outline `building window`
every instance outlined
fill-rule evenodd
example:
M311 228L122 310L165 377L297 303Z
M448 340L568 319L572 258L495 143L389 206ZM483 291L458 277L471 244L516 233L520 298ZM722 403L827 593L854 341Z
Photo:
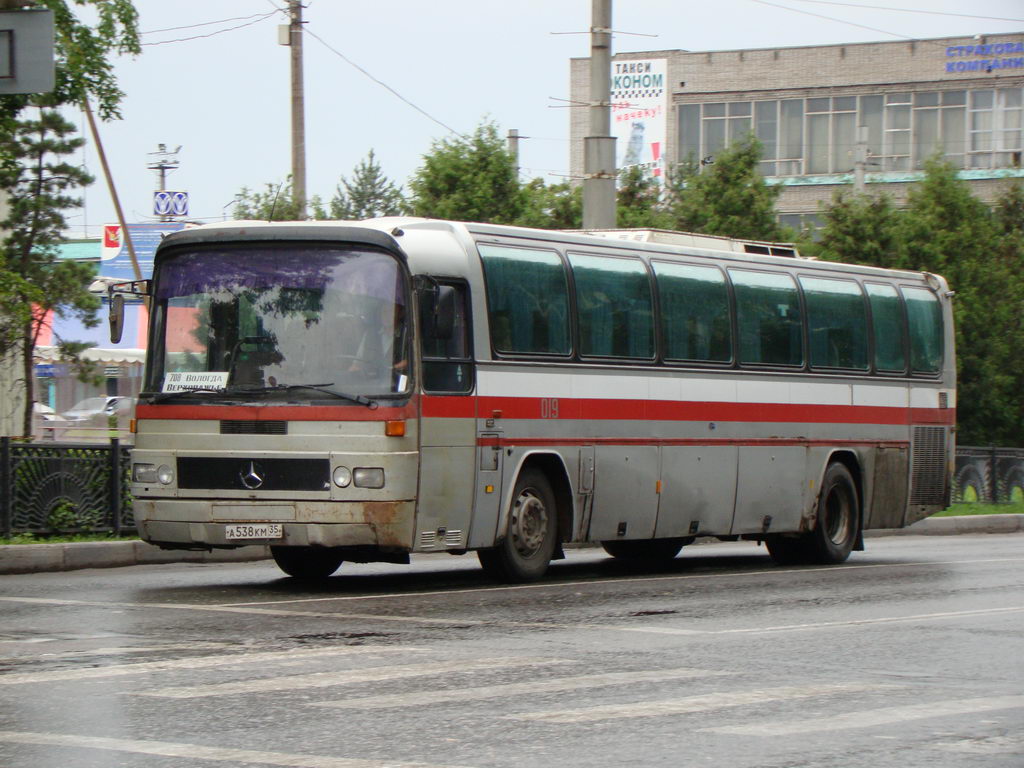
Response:
M906 92L756 101L718 102L678 106L678 160L699 160L714 156L727 145L752 131L764 147L760 171L766 176L782 176L850 173L853 169L858 126L866 128L870 171L906 171L923 168L926 160L938 150L957 168L997 168L1020 167L1024 148L1024 95L1021 88Z

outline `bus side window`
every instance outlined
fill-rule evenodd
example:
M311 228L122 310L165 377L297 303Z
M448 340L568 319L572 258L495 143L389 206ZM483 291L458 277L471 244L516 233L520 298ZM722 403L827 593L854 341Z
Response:
M916 373L934 374L941 370L943 359L943 329L941 307L937 298L930 290L915 287L903 286L902 290L906 304L909 332L912 371Z
M464 393L472 391L474 384L467 292L465 285L456 283L440 283L454 291L454 307L453 326L450 334L439 334L435 326L435 312L436 292L426 291L419 295L419 324L421 335L421 346L423 387L424 391Z
M866 283L865 286L868 294L872 317L874 349L874 362L876 371L890 373L903 373L906 369L906 355L904 347L904 341L906 334L906 321L900 296L894 286L886 284Z
M740 364L799 366L803 364L802 322L796 284L788 274L735 269L730 269L729 274L735 290L739 336Z
M842 368L866 371L868 367L867 340L867 314L861 287L853 280L801 276L799 280L804 293L806 307L811 366L815 368Z

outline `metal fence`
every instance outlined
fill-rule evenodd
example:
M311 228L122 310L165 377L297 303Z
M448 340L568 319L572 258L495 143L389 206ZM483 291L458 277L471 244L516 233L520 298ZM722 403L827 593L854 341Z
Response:
M16 533L50 533L133 532L134 528L129 488L130 448L113 437L107 444L25 443L0 436L0 535L8 537Z
M134 532L131 495L129 491L130 447L114 437L105 444L25 443L0 436L0 536L8 537L16 533L39 533ZM1024 502L1024 449L969 447L958 447L953 486L953 502L1005 503Z
M1024 503L1024 448L1006 448L962 446L957 448L956 463L953 485L953 502L1008 503Z

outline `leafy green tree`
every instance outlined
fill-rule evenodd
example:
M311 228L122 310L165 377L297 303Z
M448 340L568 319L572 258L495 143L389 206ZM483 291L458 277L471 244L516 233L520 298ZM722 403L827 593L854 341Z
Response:
M342 175L334 197L330 202L330 219L357 220L377 217L400 215L404 213L407 207L402 191L384 175L372 148L367 157L355 168L351 183Z
M124 95L118 86L114 72L113 57L123 54L138 55L141 51L138 28L138 15L132 0L29 0L28 6L47 8L53 12L55 25L55 89L41 102L48 106L82 104L88 97L95 100L98 114L105 120L120 117L119 104ZM39 103L39 97L17 95L0 97L0 113L12 116L31 103ZM74 8L82 8L91 22L82 21Z
M819 240L813 246L814 254L826 259L850 263L858 263L891 268L906 268L906 264L901 263L905 255L902 246L899 213L887 195L852 194L847 192L840 192L835 195L831 204L823 211L823 226L819 233ZM810 250L801 243L801 252L807 254Z
M716 155L712 164L702 168L692 163L681 165L670 175L668 193L669 226L673 229L730 237L775 241L783 239L784 233L776 220L774 206L782 188L767 185L758 167L762 154L762 146L755 137L749 135L742 140L731 144Z
M523 199L523 207L519 217L514 221L515 225L544 229L578 229L582 227L582 186L563 183L548 186L542 178L534 178L521 188Z
M524 200L514 159L507 149L494 122L484 122L469 136L458 136L434 141L430 151L423 157L423 164L414 174L409 183L411 194L410 206L414 215L450 220L476 221L509 224L519 220L524 211Z
M81 201L71 196L74 190L91 182L92 178L80 168L63 160L85 142L74 135L75 127L53 110L40 110L38 119L19 121L7 148L14 162L0 171L0 185L8 194L9 215L1 223L3 260L9 273L7 280L11 292L3 303L16 302L32 309L14 314L13 318L21 324L17 350L21 356L26 405L23 420L23 435L29 437L32 429L33 374L33 355L47 313L54 311L59 317L76 316L87 326L96 324L100 300L87 289L95 273L91 265L59 260L57 250L67 223L62 211L79 206ZM83 346L66 344L63 349L70 353L81 350Z
M299 206L294 197L290 178L277 184L266 183L264 191L256 191L243 187L235 197L234 219L242 220L269 221L296 221L300 216ZM309 218L320 220L328 218L320 196L313 196L308 202Z
M666 208L661 184L641 166L634 166L620 171L617 193L617 226L624 228L648 228L659 229L671 228L673 224L671 214Z

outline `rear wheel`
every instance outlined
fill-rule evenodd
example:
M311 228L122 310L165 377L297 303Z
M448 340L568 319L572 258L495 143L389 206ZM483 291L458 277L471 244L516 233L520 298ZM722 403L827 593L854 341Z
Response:
M323 547L292 547L272 546L270 550L273 558L280 569L288 575L298 579L307 580L319 580L327 578L339 568L343 561L342 555L334 549Z
M799 536L772 535L766 539L769 554L776 563L784 565L803 563L834 564L844 562L849 556L858 537L860 522L860 507L859 496L854 479L845 465L835 461L827 467L818 501L817 520L814 530Z
M669 561L676 557L684 545L692 542L693 538L670 538L668 539L617 541L608 541L602 542L602 546L607 553L617 559L655 563Z
M537 469L527 467L520 475L516 483L508 516L508 525L505 536L497 546L478 551L478 558L486 573L497 580L507 582L529 582L541 578L547 569L555 549L557 534L557 510L553 492L545 475Z

